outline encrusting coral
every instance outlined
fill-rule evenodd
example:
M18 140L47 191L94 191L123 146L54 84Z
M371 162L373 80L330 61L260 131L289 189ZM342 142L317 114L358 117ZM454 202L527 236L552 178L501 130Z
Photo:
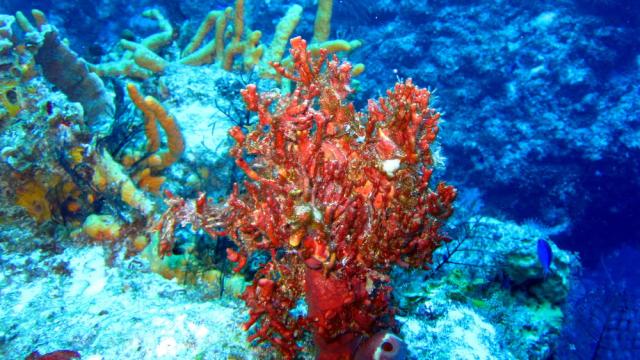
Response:
M16 43L13 28L15 21L15 17L8 15L0 15L0 66L3 70L0 74L0 124L5 124L6 120L14 119L23 108L24 97L28 95L29 90L21 86L37 75L34 69L35 60L32 52L25 46Z
M119 239L121 231L121 225L112 215L100 215L92 214L86 218L83 227L83 231L91 238L97 241L115 241Z
M51 217L50 204L46 197L46 189L40 184L34 181L29 181L16 190L16 204L24 208L29 214L32 217L39 223L49 220Z

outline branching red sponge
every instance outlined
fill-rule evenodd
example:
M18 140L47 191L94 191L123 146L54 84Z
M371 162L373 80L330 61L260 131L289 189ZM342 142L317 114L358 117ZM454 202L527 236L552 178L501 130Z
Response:
M410 80L398 84L383 98L368 103L368 113L358 113L347 99L350 93L351 64L328 59L324 50L314 57L300 37L291 40L293 73L276 63L272 64L276 72L296 83L296 89L288 95L275 92L259 93L255 85L247 86L242 95L249 111L257 113L260 122L248 135L234 127L229 134L237 141L230 153L247 176L242 194L237 184L225 205L210 204L204 194L192 203L170 195L169 208L157 226L161 233L160 254L169 253L173 246L173 230L177 224L205 230L213 236L228 233L239 249L227 249L228 259L237 264L234 271L241 271L252 253L260 251L270 255L269 260L258 269L253 282L242 295L250 311L244 328L250 332L249 340L256 343L268 342L290 360L300 351L305 331L313 334L318 359L368 359L384 351L384 358L399 359L401 341L387 332L394 327L390 297L391 289L388 273L393 265L428 268L433 251L447 239L441 232L442 225L452 214L456 190L442 181L433 188L430 183L434 163L430 149L437 136L439 114L429 107L430 91L416 87ZM307 313L296 310L303 301L307 303Z
M398 84L378 101L370 100L367 113L358 113L347 99L350 93L351 65L335 58L328 60L326 50L312 57L304 40L295 37L291 42L294 65L292 72L277 63L272 64L276 71L297 85L290 95L276 92L259 93L255 85L250 85L241 93L248 109L258 114L259 122L255 129L245 135L238 127L231 130L231 136L237 141L231 153L248 178L245 183L246 193L240 193L237 184L225 210L225 228L240 250L229 250L228 257L242 267L251 253L262 250L270 254L270 260L261 267L243 297L250 310L250 317L244 328L251 330L250 341L269 342L287 358L292 358L299 350L300 339L306 330L313 333L319 359L351 359L361 343L378 332L393 327L393 312L389 303L391 289L388 274L392 265L428 268L432 253L447 238L440 233L442 225L452 213L456 190L443 182L432 187L430 183L433 167L431 147L437 135L439 114L429 107L430 91L415 86L410 79ZM296 316L291 312L303 300L309 306L306 315Z

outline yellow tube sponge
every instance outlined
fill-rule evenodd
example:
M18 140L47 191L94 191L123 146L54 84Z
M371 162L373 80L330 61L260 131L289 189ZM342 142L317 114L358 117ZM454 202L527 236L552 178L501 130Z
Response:
M183 64L195 66L212 63L216 54L220 51L224 51L224 32L228 18L231 12L231 8L228 8L224 11L211 11L200 26L193 38L183 52L183 58L179 60ZM204 39L211 31L215 26L215 32L213 37L208 43L201 47L200 46Z
M239 42L241 39L244 32L244 0L235 0L234 23L233 22L234 29L234 33L233 42Z
M141 67L149 70L155 73L159 73L163 72L165 68L169 65L169 62L165 60L161 57L152 51L144 47L140 47L135 51L133 56L136 64Z
M147 150L150 152L157 152L160 146L160 138L158 132L157 123L163 129L166 135L168 149L160 151L158 154L154 154L147 159L147 164L153 167L160 168L166 168L175 162L182 154L185 148L184 139L178 127L174 117L168 114L164 107L154 98L150 96L143 98L136 86L131 83L127 84L128 93L133 102L143 113L145 120L145 130L148 140Z
M142 15L145 17L156 20L161 31L145 38L139 43L122 39L120 45L125 51L120 60L98 64L88 64L90 70L102 77L115 77L124 76L137 79L146 79L150 77L155 73L160 73L171 63L158 55L157 51L173 42L173 29L169 21L156 9L144 11Z
M365 69L365 65L362 63L357 63L359 64L355 64L352 69L352 76L355 77L359 76Z
M181 59L180 58L180 63L187 65L196 66L207 64L209 64L213 62L216 50L216 40L214 39L209 42L197 50Z
M38 29L42 29L42 26L48 23L45 14L41 11L37 9L33 9L31 12L34 19L37 27Z
M216 23L218 18L224 13L220 11L210 11L202 22L191 40L185 48L182 53L183 58L193 53L198 49L199 49L207 35L214 29ZM215 46L213 46L213 51L215 51Z
M232 69L235 56L244 52L245 48L245 42L235 42L230 44L225 48L224 55L224 59L221 67L227 71L231 71Z
M122 58L121 60L97 64L88 64L90 70L101 77L112 77L125 76L136 79L144 80L152 76L153 72L147 69L144 69L138 66L133 59Z
M161 32L153 34L147 37L141 41L141 45L153 51L156 51L167 45L171 43L173 39L173 28L170 23L162 14L158 9L145 10L142 15L150 19L156 20L161 31Z
M270 45L265 59L267 64L270 62L277 62L281 61L288 43L292 35L300 20L303 10L302 6L296 4L289 7L284 17L278 22L273 39Z
M312 39L312 43L323 42L328 40L330 33L330 25L332 13L333 0L319 0L314 25L314 35Z
M227 7L224 12L222 16L218 19L216 23L215 44L216 44L215 49L216 61L220 64L223 60L225 55L225 51L224 38L228 20L229 20L233 11L233 8Z
M124 49L132 51L134 60L137 65L154 73L159 73L163 71L170 64L168 62L151 50L143 45L127 40L124 39L120 40L120 44Z
M261 31L256 30L250 34L245 42L244 54L243 55L244 71L250 71L257 65L258 65L264 53L264 46L259 44L260 39L262 35Z
M341 52L339 51L349 52L354 50L362 45L361 41L357 40L348 41L340 39L330 40L319 43L316 43L309 46L309 51L315 56L319 55L320 49L326 49L330 53Z

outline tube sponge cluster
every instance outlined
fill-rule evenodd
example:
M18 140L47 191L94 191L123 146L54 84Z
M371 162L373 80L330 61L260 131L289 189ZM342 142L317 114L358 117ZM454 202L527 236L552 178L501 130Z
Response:
M175 37L175 30L158 9L144 11L143 16L155 20L160 31L137 42L123 39L118 44L123 51L120 60L91 65L91 69L99 75L108 77L123 76L136 79L145 79L157 73L161 73L173 63L195 66L205 65L215 63L227 71L237 70L250 71L257 67L259 76L281 80L269 64L273 62L281 62L290 66L291 60L283 60L286 46L302 16L303 8L296 4L290 6L285 15L278 23L270 46L261 45L262 31L248 29L245 23L245 13L246 9L244 0L236 0L233 7L229 6L223 10L213 10L207 14L183 50L174 58L162 55L163 50L170 45ZM322 48L332 52L350 52L361 45L360 41L329 40L332 1L323 0L319 2L314 29L316 33L311 47L315 53Z

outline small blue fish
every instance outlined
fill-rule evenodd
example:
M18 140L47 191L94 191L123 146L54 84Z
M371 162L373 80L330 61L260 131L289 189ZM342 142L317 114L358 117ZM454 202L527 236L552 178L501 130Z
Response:
M543 269L543 274L545 279L550 271L550 267L553 259L553 254L550 246L548 242L543 239L539 239L537 243L537 252L539 261Z

